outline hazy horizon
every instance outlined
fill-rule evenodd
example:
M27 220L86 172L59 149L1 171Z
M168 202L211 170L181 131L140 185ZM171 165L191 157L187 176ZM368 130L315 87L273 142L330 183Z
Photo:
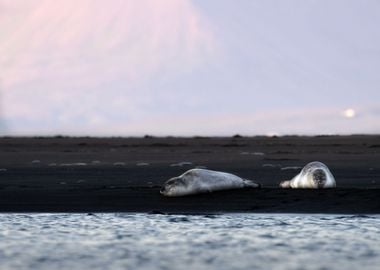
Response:
M380 4L377 0L289 1L224 1L174 0L152 1L114 0L105 2L100 0L56 0L0 0L0 102L0 136L53 136L57 135L90 136L184 136L281 135L380 134L380 29Z

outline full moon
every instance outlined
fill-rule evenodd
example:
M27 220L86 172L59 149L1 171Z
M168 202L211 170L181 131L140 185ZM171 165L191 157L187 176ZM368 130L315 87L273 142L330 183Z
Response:
M356 113L354 109L350 108L349 108L345 110L344 111L343 113L344 117L348 118L352 118L355 117Z

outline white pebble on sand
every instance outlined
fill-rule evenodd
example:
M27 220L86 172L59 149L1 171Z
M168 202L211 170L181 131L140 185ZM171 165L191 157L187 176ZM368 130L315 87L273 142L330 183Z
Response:
M263 164L262 167L269 167L274 168L278 167L281 168L282 167L281 164Z
M262 167L277 167L273 164L263 164Z
M79 162L77 163L61 163L60 166L86 166L87 164L88 163Z
M135 165L137 166L149 166L150 164L151 163L144 162L140 162Z
M191 162L186 161L182 162L176 163L169 165L172 167L177 167L190 166L194 163Z
M303 167L297 166L287 166L289 167L284 167L280 169L282 170L298 170L302 168Z
M113 165L116 166L124 166L127 164L124 162L114 162Z

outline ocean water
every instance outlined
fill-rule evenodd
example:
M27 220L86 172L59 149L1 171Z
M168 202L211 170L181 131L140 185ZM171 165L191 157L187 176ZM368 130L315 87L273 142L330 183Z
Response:
M187 215L112 214L111 214L0 214L0 269L164 269L351 269L380 269L380 215L370 216L311 215L259 214Z

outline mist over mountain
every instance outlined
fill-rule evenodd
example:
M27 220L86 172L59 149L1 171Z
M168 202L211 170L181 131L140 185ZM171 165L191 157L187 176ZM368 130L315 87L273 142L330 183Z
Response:
M150 1L114 0L110 1L90 0L77 1L17 0L0 0L0 64L1 68L0 109L0 134L11 134L142 135L147 133L158 135L186 135L275 134L380 133L380 97L378 72L380 68L380 3L374 0L358 1L349 0L319 1L201 1L179 0Z

